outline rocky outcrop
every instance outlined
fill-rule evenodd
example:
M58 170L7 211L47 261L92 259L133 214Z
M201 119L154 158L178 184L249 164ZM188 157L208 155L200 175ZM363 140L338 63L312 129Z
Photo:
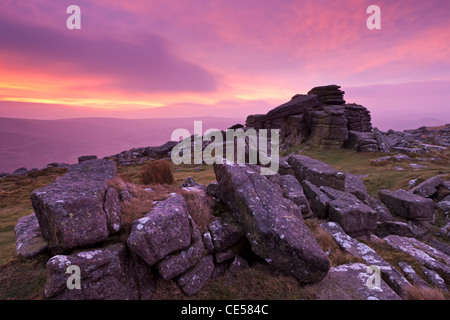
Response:
M308 92L308 95L316 95L318 100L323 103L327 105L342 105L346 103L346 102L343 97L344 97L345 92L339 89L341 88L341 87L337 85L326 85L328 86L323 86L315 87Z
M231 208L239 224L244 228L245 234L250 243L253 252L281 271L293 275L302 282L317 282L324 278L330 267L329 261L314 238L312 233L303 222L299 208L291 201L283 197L281 188L247 166L243 165L223 164L215 164L214 168L218 184L218 197Z
M29 258L38 254L44 251L48 248L48 244L42 236L37 218L34 212L30 215L26 216L19 219L14 229L15 233L16 243L16 256L23 258Z
M109 234L109 226L113 226L118 223L117 219L120 215L115 210L116 216L112 212L106 213L104 207L105 199L108 189L107 181L117 175L116 164L110 160L88 160L70 167L65 175L58 178L51 184L33 191L30 197L44 238L49 241L49 246L60 248L64 250L96 243L106 240ZM109 202L114 200L109 197ZM114 221L108 219L114 217Z
M302 187L299 182L294 176L290 175L284 175L280 177L280 183L282 190L283 188L284 197L294 202L298 206L302 213L303 218L308 218L313 216L313 212L312 212L308 201L305 195Z

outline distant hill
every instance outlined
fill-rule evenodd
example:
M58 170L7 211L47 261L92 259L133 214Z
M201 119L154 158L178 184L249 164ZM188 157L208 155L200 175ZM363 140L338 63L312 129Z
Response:
M131 120L127 119L107 118L87 118L56 120L38 120L7 118L0 118L0 172L11 172L20 167L33 168L43 168L48 164L54 162L77 163L77 156L91 154L102 157L118 153L132 148L152 146L158 146L170 140L173 129L184 128L193 133L194 120L203 120L203 131L211 128L220 129L225 129L237 123L244 123L245 119L233 118L198 117L194 118L160 118Z

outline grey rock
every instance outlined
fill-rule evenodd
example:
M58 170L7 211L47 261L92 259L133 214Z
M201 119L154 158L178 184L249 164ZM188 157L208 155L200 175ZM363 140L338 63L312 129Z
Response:
M216 253L215 256L215 263L219 264L224 262L235 258L235 254L234 251L230 250L225 250L227 251Z
M372 284L370 277L371 275L370 270L367 265L360 263L354 263L352 264L346 264L331 268L328 274L322 282L318 285L317 292L318 290L317 299L322 300L401 300L401 298L380 278L379 288L376 283Z
M409 191L413 193L426 198L430 197L437 193L437 189L441 184L443 181L441 177L436 176L431 178L427 179Z
M78 157L78 163L80 163L86 161L93 160L97 159L97 156L95 155L85 155L87 156L82 156Z
M391 213L385 205L384 205L382 201L369 195L366 204L368 205L377 212L377 221L381 222L385 221L389 221L393 220L392 214Z
M427 288L429 288L428 284L420 277L408 263L404 262L399 262L398 264L411 283L420 287Z
M206 231L203 235L202 237L204 246L208 254L213 254L215 250L214 245L212 239L212 237L209 231Z
M20 218L17 223L14 229L15 233L16 243L16 256L23 258L29 258L47 250L48 244L42 236L37 218L34 212L27 216Z
M220 189L220 199L232 209L235 214L239 224L244 228L245 234L251 245L252 251L277 269L294 276L302 282L314 282L322 280L330 268L330 262L319 246L311 232L300 217L301 213L297 206L292 201L285 199L267 178L252 170L249 166L241 165L219 165L215 164L214 169Z
M214 265L212 256L208 255L200 260L194 267L179 277L177 283L185 294L188 296L192 296L199 292L206 283L211 276L214 269Z
M427 269L426 267L422 267L423 270L429 281L437 288L445 292L449 292L445 283L445 282L439 274L432 270Z
M228 222L218 217L214 217L212 222L208 226L209 233L211 234L213 245L214 243L215 252L219 252L223 251L231 246L235 244L242 238L244 234L243 230L239 224Z
M344 189L343 191L350 193L354 195L360 200L367 203L369 195L368 194L365 186L361 179L356 176L352 174L347 172L345 175Z
M121 220L122 216L120 203L119 200L119 193L113 188L109 188L106 193L105 197L104 206L104 210L106 214L107 218L108 229L110 234L114 234L120 231L121 225Z
M301 186L297 179L291 175L285 175L281 177L281 187L284 193L284 197L292 201L297 204L302 213L303 218L310 218L313 214L311 210L310 206Z
M391 213L395 214L404 218L411 220L415 220L428 221L433 219L434 209L434 205L432 199L427 199L404 190L400 189L395 191L384 190L380 190L378 194L381 201L387 206Z
M16 169L13 173L13 174L22 175L26 174L28 172L27 168L23 167Z
M382 258L371 248L346 234L340 226L333 222L327 222L320 225L325 231L329 232L340 246L343 249L354 256L362 259L369 265L375 266L379 268L384 281L386 281L393 290L402 297L406 297L406 289L411 285L403 276L400 272Z
M313 213L316 217L320 219L324 219L328 217L328 212L329 202L332 200L325 194L316 186L307 180L303 180L302 183L303 189L311 208Z
M117 175L116 164L111 160L90 160L69 167L67 173L63 176L59 177L49 185L35 190L31 194L31 200L44 238L49 241L50 246L64 249L68 249L91 244L106 240L109 234L107 214L104 210L104 202L106 193L108 189L107 181Z
M129 191L127 190L121 190L119 194L120 195L120 199L124 202L132 201L133 197Z
M172 194L170 197L163 201L157 203L151 211L143 217L133 222L130 235L127 241L129 248L149 265L153 265L166 256L177 251L187 248L191 243L191 238L190 223L188 217L188 212L186 203L183 197L177 194Z
M345 190L345 174L337 170L331 166L323 162L305 156L297 155L288 157L288 162L292 167L295 173L296 178L301 182L304 180L308 180L313 184L317 186L325 186L334 188L340 190Z
M414 237L415 235L410 226L406 223L398 221L385 221L383 222L378 222L377 224L376 235L383 238L389 235L396 235L406 237Z
M229 266L228 269L228 273L231 275L235 275L237 274L241 271L249 268L249 265L247 261L243 258L239 256L236 256L233 261Z
M138 288L131 263L127 260L125 247L121 244L117 244L105 248L87 251L78 252L68 256L64 255L58 255L51 258L47 263L47 280L45 286L45 297L49 299L66 300L112 300L139 299ZM68 289L67 283L73 271L66 272L69 266L76 266L80 268L81 279L80 280L80 289Z
M136 255L131 253L131 259L133 266L136 282L138 288L139 298L141 300L152 300L153 296L157 289L157 278L154 273L152 268L146 264L143 260Z

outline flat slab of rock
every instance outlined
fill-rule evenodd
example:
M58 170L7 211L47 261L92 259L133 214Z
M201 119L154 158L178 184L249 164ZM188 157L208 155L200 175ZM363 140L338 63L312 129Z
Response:
M293 156L289 156L288 161L289 165L293 168L296 178L300 181L307 180L317 186L325 186L334 188L340 190L344 190L345 186L345 174L337 170L331 166L321 161L313 159L306 156L297 155Z
M166 256L177 251L187 248L191 243L191 233L190 222L187 215L189 215L186 202L182 196L177 194L172 194L169 198L156 204L152 210L142 218L138 219L133 222L130 235L127 240L128 247L150 266L154 264Z
M57 178L54 182L47 186L34 190L31 194L31 200L44 238L49 241L49 246L69 249L92 244L106 240L109 234L108 225L108 216L104 209L105 196L108 189L107 181L117 175L117 168L114 161L101 159L85 161L69 167L65 175Z
M299 208L291 201L284 198L278 187L264 176L252 170L249 166L228 164L214 165L214 169L218 183L219 191L219 198L232 209L240 225L244 228L245 234L251 245L252 251L277 269L294 276L302 282L316 282L324 278L330 267L330 262L315 239L312 233L304 223Z
M17 223L15 227L16 249L16 256L23 258L29 258L38 254L44 251L48 248L48 244L42 236L37 218L34 212L27 216L20 218Z
M51 258L47 263L47 279L45 287L45 295L47 299L68 300L115 300L138 299L139 295L138 289L131 265L126 257L126 250L122 243L105 248L88 251L79 252L68 256L64 255L58 255ZM73 270L66 271L69 266L79 267L80 273L80 289L75 288L69 289L67 283L74 284L77 283L68 278L75 274Z
M450 283L450 257L444 253L414 238L410 238L402 237L394 235L391 235L384 238L385 242L394 248L398 249L412 256L425 267L435 271L442 275L446 283Z
M340 246L342 248L352 255L361 258L369 265L375 266L380 269L382 277L396 293L403 297L406 297L406 288L411 285L401 273L381 257L371 248L346 234L342 228L337 224L333 222L327 222L320 225L325 231L329 232Z
M370 278L372 273L368 272L368 266L361 263L354 263L352 264L346 264L331 268L328 274L325 278L319 285L317 298L320 300L402 300L381 278L380 281L379 286L373 285Z
M434 205L431 199L424 198L420 196L404 190L400 189L395 191L384 190L380 190L378 194L380 199L387 207L390 211L392 213L407 219L409 220L428 221L433 220L434 209Z

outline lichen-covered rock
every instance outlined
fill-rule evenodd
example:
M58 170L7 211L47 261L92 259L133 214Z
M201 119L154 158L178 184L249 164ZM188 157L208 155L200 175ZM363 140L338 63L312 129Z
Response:
M331 166L321 161L313 159L306 156L297 155L288 157L288 162L292 167L294 171L296 177L301 183L303 180L307 180L318 187L323 186L331 187L340 190L344 190L345 186L345 174L337 170Z
M196 295L206 283L211 276L214 269L213 257L210 255L204 257L191 269L182 275L180 277L177 282L178 285L184 293L188 296Z
M340 246L343 249L354 256L362 259L369 265L375 266L379 268L383 279L392 287L394 291L402 297L406 297L406 289L411 285L403 276L400 272L382 258L371 248L346 234L342 228L337 224L333 222L327 222L320 225L325 231L329 232Z
M385 242L394 248L398 249L413 256L416 260L426 267L437 272L442 275L446 283L450 283L450 257L444 253L414 238L410 238L402 237L394 235L391 235L384 238Z
M328 217L328 205L331 200L328 196L323 193L318 187L307 180L303 180L302 183L304 193L309 203L313 213L315 217L320 219L324 219Z
M31 194L31 200L44 238L49 241L49 246L65 249L69 249L81 246L89 245L106 240L109 234L107 214L104 210L105 195L108 189L107 181L117 175L117 167L113 160L101 160L85 161L69 167L65 175L57 178L54 182L47 186L34 190Z
M328 274L322 282L317 286L317 299L322 300L401 300L401 298L387 285L383 279L380 278L379 287L375 281L371 281L372 272L367 265L360 263L353 263L351 264L346 264L331 268Z
M445 282L439 274L432 270L430 270L424 267L422 267L423 270L429 281L436 287L441 290L445 292L449 292L445 283Z
M295 177L291 175L282 175L280 184L282 189L284 193L284 197L292 201L297 204L302 213L303 218L310 218L313 214L307 199L303 191L303 188Z
M383 222L378 222L377 224L376 235L380 237L385 237L389 235L397 235L405 237L414 237L415 235L413 231L410 226L406 223L398 221L385 221Z
M245 234L251 245L252 251L277 269L297 277L301 282L314 282L322 280L330 268L330 262L319 246L311 232L304 223L299 209L292 201L285 199L269 180L245 165L215 164L214 169L220 190L220 199L230 207L235 214L239 224L244 228Z
M368 232L376 229L377 214L373 209L366 205L355 196L352 194L327 187L320 187L320 190L330 198L330 202L328 204L328 215L329 219L338 223L343 229L347 233L352 236L357 236L368 235Z
M47 279L45 287L45 295L47 299L70 300L115 300L138 299L138 287L134 275L134 271L126 255L125 247L121 244L117 244L105 248L87 251L78 252L68 256L64 255L58 255L51 258L47 263ZM66 269L71 266L79 267L80 273L80 289L75 288L69 289L68 283L75 285L76 281L68 278L76 275L74 271Z
M434 209L434 205L432 200L431 200L401 189L395 191L383 190L385 189L379 191L378 195L381 201L387 206L391 213L398 215L409 220L429 221L433 219Z
M425 288L429 288L428 284L422 279L408 263L404 262L399 262L398 264L411 283L417 286Z
M210 233L213 244L214 244L215 252L220 252L224 250L237 243L244 235L242 227L236 223L228 222L218 217L214 217L212 221L208 226L209 233Z
M369 196L365 186L362 180L358 177L348 172L345 175L344 188L345 189L341 191L344 191L350 193L354 195L360 200L368 204L368 200Z
M120 231L121 223L121 216L122 218L121 208L119 200L119 194L115 188L109 188L106 193L105 197L104 206L104 210L106 214L107 218L108 229L110 234L114 234Z
M166 256L177 251L187 248L191 243L191 238L190 223L188 217L187 205L183 197L177 194L173 194L167 199L157 203L151 211L143 217L133 222L130 235L127 240L130 250L139 256L150 266L154 264Z
M16 256L23 258L29 258L38 254L44 251L48 248L48 244L42 236L39 225L38 221L34 212L27 216L20 218L17 223L14 229L15 230L16 246Z

